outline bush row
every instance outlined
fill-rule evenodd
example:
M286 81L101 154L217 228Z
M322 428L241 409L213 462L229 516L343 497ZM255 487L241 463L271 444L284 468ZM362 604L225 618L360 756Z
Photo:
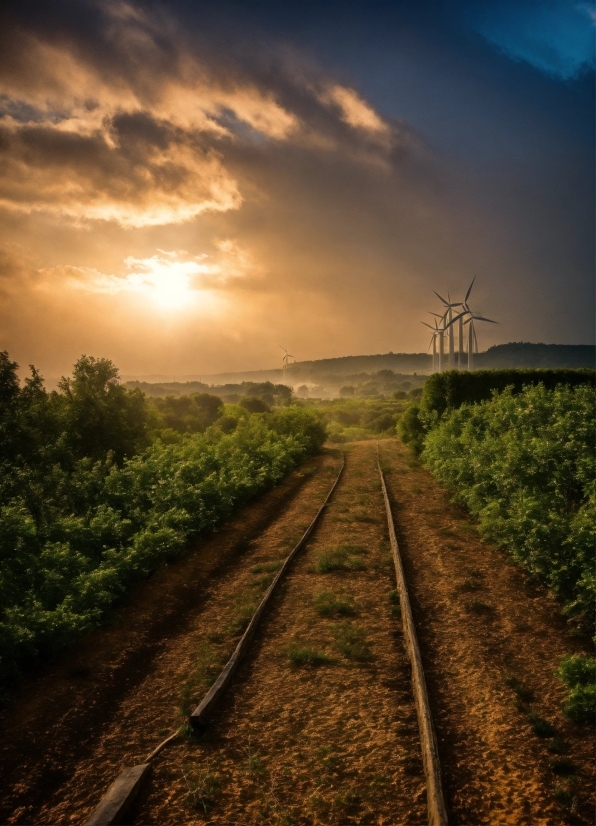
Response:
M596 579L594 571L594 550L596 535L596 492L594 446L596 433L594 409L595 396L593 388L561 385L550 391L541 383L514 395L510 388L488 401L473 405L464 405L445 416L424 438L423 461L441 483L454 490L456 496L478 518L481 534L510 550L515 560L551 587L564 601L566 613L585 628L592 627L596 602Z
M202 433L186 435L179 444L164 444L160 439L144 451L116 464L112 453L102 462L87 457L71 462L68 468L56 463L45 469L43 482L37 482L30 466L13 467L11 488L4 491L0 511L0 596L4 613L0 625L0 669L6 684L28 662L67 643L98 624L111 604L123 595L132 582L152 572L167 559L181 553L191 539L216 527L252 496L279 481L298 462L323 444L326 429L315 415L293 406L269 413L249 415L239 420L234 431L227 434L215 426Z

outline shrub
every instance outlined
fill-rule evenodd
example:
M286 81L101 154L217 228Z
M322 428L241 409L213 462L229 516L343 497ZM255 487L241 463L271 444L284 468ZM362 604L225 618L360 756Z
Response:
M594 725L596 721L596 659L586 655L578 654L567 656L561 660L557 673L561 680L565 683L569 690L568 697L563 706L563 713L574 722L583 725Z
M426 435L423 460L439 481L454 490L458 499L479 519L479 531L487 538L509 549L514 559L547 584L564 600L564 612L586 629L591 628L596 600L596 578L593 571L593 553L596 530L596 493L594 445L595 434L594 389L584 386L573 388L562 385L553 390L537 384L514 396L510 390L480 404L463 406L448 415Z
M421 453L424 445L424 439L427 429L420 416L420 408L418 404L410 404L398 420L397 425L397 432L402 441L407 445L418 455Z
M513 369L481 370L472 372L453 370L431 375L425 383L422 397L421 406L425 414L435 413L440 419L447 410L458 409L463 403L476 404L490 399L495 391L502 391L509 386L514 394L522 392L525 387L541 384L549 391L560 385L571 387L586 385L594 387L596 382L595 370L585 369Z
M324 443L325 429L319 417L289 406L264 414L251 415L243 408L232 432L226 434L214 424L202 433L187 433L175 443L165 444L159 439L141 453L123 458L141 432L129 426L137 402L135 394L116 417L114 426L124 429L124 436L113 440L122 452L120 466L111 451L101 459L77 456L89 436L85 426L82 440L71 433L63 440L39 433L39 448L28 435L27 454L18 446L21 435L12 437L10 462L5 461L0 479L0 596L4 610L0 622L0 665L4 681L13 678L22 666L38 655L56 650L100 623L108 607L123 596L134 581L151 573L167 560L182 553L192 539L217 527L251 497L280 481L289 470ZM110 405L125 396L102 389L107 367L102 361L100 381L94 383L88 375L95 362L85 361L82 411L88 408L94 387L99 395L99 413L94 421L108 422ZM246 620L248 609L236 619L238 630ZM78 422L67 403L68 422ZM43 390L34 404L45 404ZM106 427L101 435L109 443ZM74 384L68 392L80 393Z

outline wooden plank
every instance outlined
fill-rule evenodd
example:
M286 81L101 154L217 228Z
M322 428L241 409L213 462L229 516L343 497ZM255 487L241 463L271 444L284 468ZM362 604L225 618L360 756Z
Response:
M380 464L378 464L386 510L391 545L396 573L397 589L399 594L405 641L412 668L412 685L417 713L423 762L426 780L428 820L429 826L447 826L448 821L443 795L439 754L430 708L422 662L402 562L396 536L390 503L383 473Z
M151 763L145 763L135 766L125 768L111 785L90 817L86 822L86 826L110 826L121 823L129 810L131 805L138 794L151 769Z
M271 584L253 616L247 628L227 664L200 703L190 715L190 723L196 728L203 728L218 702L231 680L242 657L245 653L268 603L278 584L285 573L294 557L306 543L323 511L327 505L339 481L345 465L345 456L343 456L341 468L324 502L302 537L285 560L282 567Z

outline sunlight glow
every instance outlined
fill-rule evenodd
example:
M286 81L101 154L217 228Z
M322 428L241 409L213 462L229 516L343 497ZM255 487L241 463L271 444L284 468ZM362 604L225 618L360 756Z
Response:
M196 284L197 275L213 274L217 267L194 261L179 261L170 253L163 253L168 257L155 256L143 259L128 257L125 261L128 268L134 270L125 280L124 289L145 294L162 309L177 310L195 305L201 293Z

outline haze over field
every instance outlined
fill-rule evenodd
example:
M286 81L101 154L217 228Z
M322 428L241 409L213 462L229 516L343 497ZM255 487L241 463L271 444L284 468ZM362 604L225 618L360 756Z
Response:
M366 353L425 352L429 340L419 320L433 307L432 290L462 294L476 272L473 307L500 321L479 331L481 349L508 341L586 344L594 342L594 16L588 3L559 0L471 0L408 2L198 2L138 3L115 0L58 0L52 4L22 0L5 4L0 25L0 346L23 366L32 362L46 375L65 373L82 352L113 359L124 374L205 374L280 366L280 343L302 360Z

